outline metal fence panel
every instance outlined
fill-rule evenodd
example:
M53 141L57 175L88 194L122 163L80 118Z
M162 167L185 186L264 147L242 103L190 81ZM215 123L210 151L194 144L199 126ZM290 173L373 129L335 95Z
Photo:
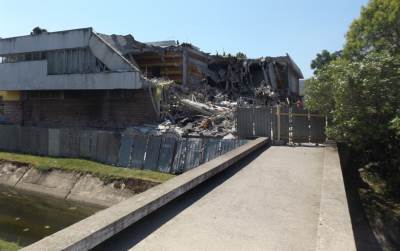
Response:
M38 139L37 140L39 144L38 145L38 154L44 156L48 154L49 144L49 130L46 128L38 128L37 135L38 135Z
M80 146L79 133L79 129L75 129L71 128L72 129L67 129L63 128L65 129L60 129L60 156L65 157L75 158L80 156L80 152L79 148Z
M118 164L119 166L128 167L130 163L131 154L133 142L133 137L131 136L126 135L122 135L121 140L121 146L119 150L119 157Z
M271 137L271 108L269 107L256 107L258 108L254 108L254 128L255 134L256 136L265 137Z
M31 127L30 129L29 142L29 149L28 153L30 153L34 155L39 155L40 139L40 134L39 129L35 127Z
M19 131L19 127L18 126L10 125L0 125L0 149L6 151L18 151Z
M240 137L245 138L252 137L254 136L253 127L254 121L254 117L253 108L244 108L240 107L238 108L237 109L237 132L239 136Z
M157 166L159 157L161 144L162 138L158 136L149 137L149 138L147 146L146 157L144 163L144 169L155 170L157 170Z
M115 165L118 163L118 159L120 143L120 134L106 131L99 131L97 135L97 146L96 159L101 162L109 164Z
M172 171L172 173L178 174L183 172L184 170L185 161L187 152L186 146L187 148L187 143L188 139L182 139L178 142L177 147L176 154L175 154L173 166Z
M147 145L147 136L141 135L135 135L133 138L132 150L130 167L142 169L143 168L144 160L144 156L146 151Z
M20 152L27 153L33 153L33 150L31 146L31 136L32 132L31 127L24 127L20 132L20 139L19 144L20 148Z
M109 132L107 134L107 152L106 154L107 158L105 162L105 163L115 165L117 165L118 161L119 151L121 143L121 133Z
M200 161L202 152L202 139L194 138L189 138L187 141L186 149L186 153L185 164L183 168L184 172L185 171L189 170L200 165Z
M276 126L280 125L279 131L278 128L275 129L276 133L280 132L280 140L288 141L289 139L289 107L287 106L281 106L279 109L279 115L277 112L277 121Z
M220 144L221 140L215 139L209 139L206 143L204 148L205 156L205 162L207 162L219 156L219 152Z
M162 141L158 163L158 170L161 172L167 173L171 172L173 163L176 145L177 140L175 139L177 138L169 137L163 137Z
M293 115L293 142L297 142L301 143L305 142L309 142L309 136L310 132L308 115L308 111L303 109L298 108L294 108L292 109Z
M91 132L88 130L81 130L79 134L80 156L84 158L91 158L91 153L90 149L91 141L90 143L91 137Z
M48 148L48 154L55 157L60 156L60 130L58 129L49 129Z

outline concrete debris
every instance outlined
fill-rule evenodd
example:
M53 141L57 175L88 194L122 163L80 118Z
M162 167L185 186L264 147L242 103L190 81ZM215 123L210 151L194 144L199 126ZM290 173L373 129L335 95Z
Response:
M99 34L104 40L115 48L133 64L138 66L143 75L158 87L158 96L153 102L160 111L160 118L162 122L157 125L132 127L127 130L131 133L138 132L157 135L170 133L179 137L235 137L235 129L234 113L237 106L250 105L273 105L280 102L295 102L299 99L298 92L298 79L303 78L301 71L288 54L282 57L265 57L254 59L248 59L244 54L239 56L223 55L211 55L190 44L173 41L165 41L145 43L135 40L133 36L109 35Z
M213 106L186 99L182 99L181 102L183 105L190 109L203 115L208 116L214 115L228 110L227 108L214 105Z
M233 99L236 99L241 96L250 97L261 98L260 102L268 102L268 103L281 101L288 97L295 101L298 99L298 92L297 88L298 84L298 78L303 78L301 71L288 55L281 57L267 57L256 59L250 59L227 56L210 56L211 60L208 67L207 76L207 80L209 85L225 90L225 93Z

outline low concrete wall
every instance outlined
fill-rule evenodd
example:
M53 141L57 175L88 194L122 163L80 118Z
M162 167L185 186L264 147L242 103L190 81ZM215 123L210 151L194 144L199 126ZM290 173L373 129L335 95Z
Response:
M137 180L138 186L131 189L127 187L123 181L115 181L105 184L100 178L87 174L80 174L72 172L67 172L59 170L54 170L43 172L27 164L3 161L0 160L0 185L35 194L55 197L55 198L68 200L90 205L101 208L109 207L129 198L136 194L144 191L158 184L150 181Z
M198 167L176 177L160 185L146 191L105 210L101 211L94 215L75 224L21 250L53 251L58 250L87 250L94 247L109 238L161 207L232 165L268 143L268 139L264 138L259 138Z
M350 215L347 200L342 173L339 156L336 144L328 144L325 150L325 152L321 190L320 213L319 219L317 242L317 246L316 250L321 251L355 251L356 249L355 242Z

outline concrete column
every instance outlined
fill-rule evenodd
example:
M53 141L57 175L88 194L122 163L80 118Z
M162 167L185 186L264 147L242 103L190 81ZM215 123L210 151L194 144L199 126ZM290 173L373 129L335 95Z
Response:
M187 49L183 47L182 56L182 85L187 85L188 83L188 54Z

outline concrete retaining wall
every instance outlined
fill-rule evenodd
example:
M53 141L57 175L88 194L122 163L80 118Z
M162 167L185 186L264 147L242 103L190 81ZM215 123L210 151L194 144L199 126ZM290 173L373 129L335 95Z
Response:
M27 164L4 161L0 161L0 185L10 187L27 192L40 195L51 196L56 198L68 200L91 205L102 208L111 206L133 196L137 193L142 192L158 184L154 182L141 180L135 180L136 185L133 189L124 184L124 181L113 181L106 184L100 179L89 174L84 175L72 172L67 172L59 170L54 170L43 172Z
M88 250L114 235L183 194L237 162L269 142L266 138L259 138L202 165L164 183L98 213L48 237L21 250L53 251L60 250Z

